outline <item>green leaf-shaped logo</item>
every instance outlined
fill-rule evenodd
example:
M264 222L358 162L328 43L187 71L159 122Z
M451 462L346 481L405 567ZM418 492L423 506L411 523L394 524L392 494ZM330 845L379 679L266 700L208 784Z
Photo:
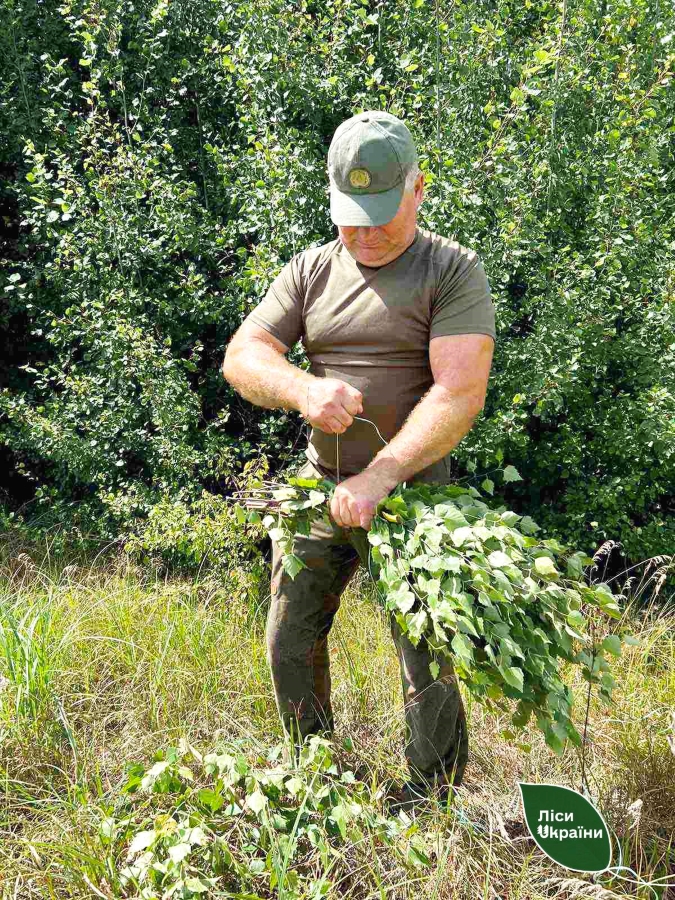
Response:
M517 782L521 792L527 826L537 845L552 860L569 869L581 872L604 872L611 864L611 844L608 827L599 811L581 793L569 788L552 784L535 784Z

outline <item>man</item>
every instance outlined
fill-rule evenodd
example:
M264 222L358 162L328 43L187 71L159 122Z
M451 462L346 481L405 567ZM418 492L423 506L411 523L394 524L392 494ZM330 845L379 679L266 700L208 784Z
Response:
M469 430L484 404L495 339L494 309L485 272L475 252L417 226L417 210L423 198L423 178L412 136L402 121L383 111L368 111L344 121L335 132L329 149L330 211L340 237L324 245L301 252L285 265L258 306L251 312L228 346L222 374L244 398L260 406L299 410L312 426L302 477L342 476L330 504L331 526L316 524L308 537L298 537L296 552L307 565L292 581L282 567L278 546L272 546L272 596L266 632L268 658L281 722L301 739L322 730L331 734L334 729L327 638L344 589L359 564L357 529L368 529L378 503L400 482L449 482L451 451ZM412 777L397 794L401 801L429 793L437 782L460 785L469 752L465 713L453 666L445 665L435 681L428 668L431 657L424 641L414 648L392 616L389 622L400 662L408 737L406 755ZM283 355L301 338L311 363L309 373L288 363Z

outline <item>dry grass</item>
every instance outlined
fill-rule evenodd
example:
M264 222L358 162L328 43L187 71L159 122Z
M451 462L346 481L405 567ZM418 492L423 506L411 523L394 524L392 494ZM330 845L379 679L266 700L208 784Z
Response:
M50 558L33 558L14 549L6 555L0 573L0 617L7 636L8 615L33 630L22 651L33 702L17 709L17 685L0 650L0 898L95 897L95 886L85 890L68 875L90 849L97 813L119 789L126 761L147 761L155 751L183 737L201 749L211 748L219 736L243 739L262 749L282 738L265 657L264 632L268 591L253 599L210 576L197 580L163 578L116 555L90 563L83 559L65 566ZM440 812L419 822L434 867L377 893L349 872L333 896L393 898L539 900L547 898L655 896L644 889L637 895L630 884L571 877L541 853L523 828L517 781L552 782L580 788L581 758L575 747L558 759L533 729L522 736L532 745L529 754L500 737L508 717L491 715L464 692L470 731L470 760L458 802L459 818ZM593 796L621 841L625 862L647 879L675 871L675 756L671 750L675 704L675 614L655 605L629 611L633 629L642 640L616 663L615 676L620 685L613 709L591 702L585 771ZM402 697L398 664L388 627L375 604L364 572L360 571L346 592L332 632L333 699L338 729L336 744L349 735L355 749L341 752L345 764L366 766L373 788L392 778L405 778ZM582 724L586 686L581 680L572 682ZM385 858L372 862L386 873Z

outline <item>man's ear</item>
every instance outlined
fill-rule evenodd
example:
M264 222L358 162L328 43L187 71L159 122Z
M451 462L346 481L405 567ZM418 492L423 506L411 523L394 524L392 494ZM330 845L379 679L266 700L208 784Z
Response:
M415 195L416 208L418 208L422 201L424 196L424 173L420 172L416 181L415 186L414 197Z

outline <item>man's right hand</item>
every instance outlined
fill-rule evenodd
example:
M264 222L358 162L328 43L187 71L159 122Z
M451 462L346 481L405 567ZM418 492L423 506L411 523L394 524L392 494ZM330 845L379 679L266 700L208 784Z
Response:
M362 398L362 393L346 382L336 378L316 378L309 384L309 400L305 399L306 418L312 426L328 434L344 433L353 421L353 416L363 413Z

